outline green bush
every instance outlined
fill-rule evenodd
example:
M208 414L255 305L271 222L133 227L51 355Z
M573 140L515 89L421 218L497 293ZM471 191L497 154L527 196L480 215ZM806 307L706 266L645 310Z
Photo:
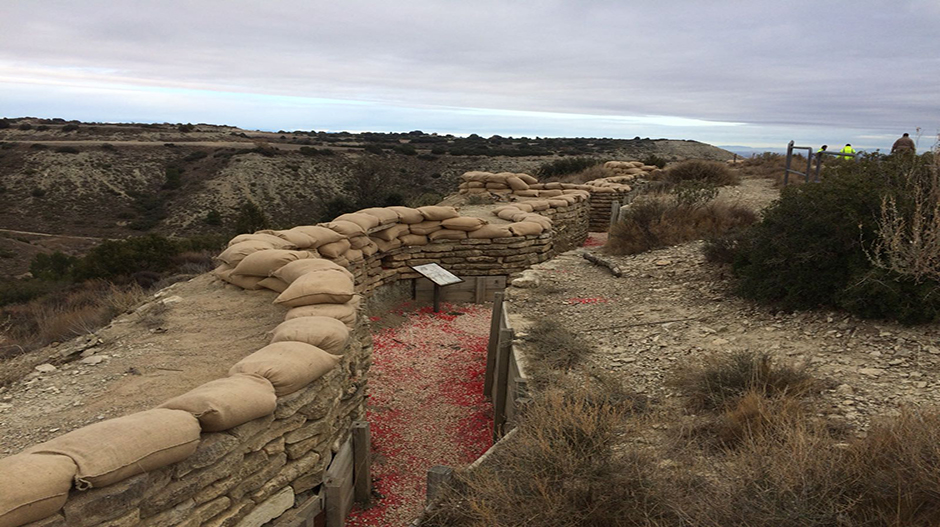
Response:
M31 196L38 198L44 197L47 193L46 189L39 187L35 187L31 192Z
M751 229L740 245L733 267L740 280L737 290L745 297L777 304L786 309L798 309L832 306L840 307L862 316L894 318L905 323L917 323L935 320L940 312L940 283L929 280L920 282L892 271L876 270L865 252L875 240L883 199L895 197L902 216L912 212L910 200L905 200L904 191L910 170L917 172L929 171L930 167L923 163L911 168L909 159L871 155L857 162L830 165L825 179L819 184L792 186L784 189L780 199L766 210L762 221Z
M74 154L78 154L80 153L79 149L71 146L61 146L63 147L56 148L54 151L58 153Z
M666 178L671 182L676 183L695 180L709 183L718 186L739 184L740 179L726 164L713 161L693 160L689 160L676 165L667 170Z
M654 154L650 154L640 160L645 165L655 166L663 170L667 162L665 159Z
M579 172L604 162L598 159L583 157L567 157L542 164L537 170L537 175L541 177L556 177Z
M206 224L213 226L218 226L222 225L222 218L220 213L217 209L213 209L208 212L205 220Z
M251 233L261 230L270 228L270 221L258 205L252 201L248 200L239 207L235 222L235 228L236 234Z
M76 131L79 129L79 125L73 123L71 124L67 124L63 126L62 125L61 131L63 132L67 132Z
M36 278L48 281L65 280L69 280L73 269L79 260L78 258L66 255L58 251L51 254L40 253L34 256L30 264L30 273Z
M208 152L204 151L195 151L188 155L182 159L187 162L192 162L200 160L208 156Z
M57 291L65 285L63 283L38 280L0 280L0 306L4 306L12 304L24 303L47 294Z
M181 169L178 167L166 167L165 172L166 179L162 187L165 190L173 190L181 188L182 184L181 173Z
M172 259L179 251L178 245L168 238L151 234L146 236L135 237L120 241L108 240L92 249L87 255L74 265L71 275L76 282L97 278L113 278L119 276L129 276L140 271L162 272L168 270L172 264Z

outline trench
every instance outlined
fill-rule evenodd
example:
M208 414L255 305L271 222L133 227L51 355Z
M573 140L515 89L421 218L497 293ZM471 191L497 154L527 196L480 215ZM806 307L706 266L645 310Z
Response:
M428 307L417 309L411 302L401 304L370 320L373 326L373 350L367 404L367 414L372 436L372 468L373 486L372 507L365 509L355 508L347 519L346 526L374 526L407 525L421 514L425 506L426 476L428 469L436 465L461 466L469 464L485 452L492 444L492 406L483 396L487 344L491 313L491 304L442 304L439 314Z

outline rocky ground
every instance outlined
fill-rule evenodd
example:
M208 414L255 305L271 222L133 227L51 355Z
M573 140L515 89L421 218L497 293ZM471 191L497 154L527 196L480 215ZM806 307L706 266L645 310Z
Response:
M614 257L602 255L625 271L621 278L614 277L607 268L592 264L581 256L584 251L601 254L597 239L587 247L572 251L535 267L538 286L510 290L511 308L522 319L548 318L583 337L596 348L593 364L620 374L628 386L661 401L675 396L667 381L679 366L711 354L745 350L769 353L780 360L807 364L812 372L828 384L818 414L852 425L861 435L875 416L897 414L902 406L916 407L940 404L940 328L937 324L907 327L891 322L859 319L846 313L821 310L786 314L733 296L729 269L705 261L701 250L704 242L694 242L631 256ZM724 196L761 208L777 194L767 180L746 180L742 186L722 190Z

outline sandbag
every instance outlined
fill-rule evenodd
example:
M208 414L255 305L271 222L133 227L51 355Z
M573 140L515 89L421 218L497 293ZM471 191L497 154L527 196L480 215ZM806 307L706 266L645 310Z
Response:
M77 470L75 462L69 457L63 455L23 453L0 459L0 526L19 526L51 516L61 509L65 504Z
M527 184L530 185L539 183L538 182L538 180L534 177L530 175L526 174L515 174L516 176Z
M542 226L546 230L550 230L552 226L552 220L544 216L538 214L530 213L519 219L518 222L532 222L537 223Z
M429 239L433 241L438 240L458 240L467 238L467 231L446 229L442 229L433 232L428 235Z
M362 253L364 257L369 257L379 251L378 247L375 243L370 240L369 244L359 249Z
M521 190L526 190L530 187L528 184L518 177L513 176L506 179L506 184L512 189L516 191Z
M415 224L410 224L410 230L412 234L427 235L442 228L440 220L436 220L434 221L425 221Z
M333 355L343 355L349 338L349 330L343 322L332 317L318 316L307 316L284 321L273 330L272 342L292 341L303 342L317 347Z
M366 231L379 225L379 219L373 215L358 213L347 213L336 218L332 221L348 221L356 224L363 228Z
M459 215L454 207L442 206L423 206L416 209L424 216L425 220L438 221L445 220L445 219L458 217Z
M351 249L360 249L365 246L370 245L371 241L368 236L363 235L359 235L348 238Z
M379 225L383 225L393 223L397 223L399 219L398 214L394 211L384 207L373 207L360 210L358 213L367 214L376 217L379 221Z
M261 250L269 250L274 248L271 244L266 241L256 240L248 240L230 246L217 256L217 259L234 268L248 255Z
M364 252L360 250L351 248L344 253L344 257L351 263L360 262L364 259Z
M158 408L92 424L30 448L25 452L39 454L59 454L69 456L77 466L75 478L76 486L79 490L110 485L141 473L151 471L180 461L190 456L198 446L201 430L198 420L188 412Z
M317 250L321 255L327 258L338 258L351 248L350 242L346 239L343 239L338 241L322 245Z
M552 208L567 207L569 204L566 200L554 198L548 200L550 207Z
M352 279L342 273L333 271L334 272L321 272L307 273L291 283L289 287L275 299L274 303L290 307L315 304L328 303L342 304L351 300L354 294L354 284Z
M505 207L497 212L497 216L501 219L509 221L516 215L525 212L520 209L515 207Z
M494 225L486 225L474 231L468 233L470 239L482 239L505 238L512 237L513 235L506 225Z
M559 189L555 189L553 190L544 190L540 192L540 197L547 198L559 196L563 195L563 190Z
M242 275L262 277L266 277L287 263L298 260L310 258L311 254L305 251L287 250L270 249L272 250L258 251L248 255L238 264L232 272L233 275Z
M331 231L349 237L365 235L366 231L360 224L349 221L341 220L335 220L327 224L327 225ZM333 240L327 243L338 241L339 240Z
M268 345L246 357L234 365L229 371L229 375L244 374L252 374L261 376L271 382L278 397L291 394L301 389L328 372L339 363L339 358L317 347L301 342L277 342Z
M523 202L519 202L514 204L515 207L525 212L532 212L533 208L531 204Z
M430 242L426 235L406 234L399 237L403 245L408 246L421 246L426 245Z
M203 432L216 432L226 430L247 422L273 413L277 406L274 386L265 378L257 375L238 374L208 382L182 395L172 398L158 407L189 412L197 418Z
M257 290L261 288L260 283L264 278L257 276L237 275L233 274L233 269L220 270L221 266L212 272L219 278L231 284L247 290Z
M292 284L295 280L308 273L323 271L338 271L345 274L353 281L354 275L343 267L330 260L320 259L307 259L288 263L273 273L273 276L282 280L288 284Z
M517 236L536 235L541 234L545 228L540 224L535 222L523 221L524 222L519 222L508 225L508 229L512 232L512 234Z
M403 234L408 234L410 231L409 225L401 224L396 224L386 229L370 234L370 238L375 239L380 239L384 241L389 242Z
M398 248L402 246L402 241L397 238L393 239L390 241L386 241L379 238L370 237L371 241L377 246L379 252L386 253Z
M278 230L273 232L273 234L292 243L297 246L298 249L305 249L315 246L315 241L311 237L302 232L293 230Z
M473 217L466 216L462 217L451 218L443 220L441 224L444 229L458 230L463 231L472 231L480 228L488 223L485 219Z
M514 194L521 197L538 197L540 190L535 190L529 189L531 190L526 190L514 191Z
M261 280L257 283L258 287L268 289L280 293L284 291L290 285L279 278L273 277L268 277Z
M273 248L286 250L297 249L295 245L288 241L273 234L261 233L255 233L253 234L245 234L237 235L228 242L228 247L247 241L261 241L269 243Z
M285 320L291 320L296 318L314 316L322 316L336 319L344 323L347 327L351 329L356 325L357 314L361 299L360 295L356 295L348 302L344 304L321 304L302 306L293 308L288 311L285 316Z
M407 224L416 224L425 221L424 216L416 209L410 207L400 206L392 206L387 208L393 211L398 215L400 223Z
M526 202L531 205L534 211L539 211L548 209L550 206L547 200L534 200Z
M345 234L326 227L317 225L311 226L298 226L290 229L290 232L299 232L309 237L313 242L313 249L324 244L331 243L343 239Z
M475 188L480 189L485 188L486 184L480 181L471 181L466 183L466 188L470 189L474 189Z

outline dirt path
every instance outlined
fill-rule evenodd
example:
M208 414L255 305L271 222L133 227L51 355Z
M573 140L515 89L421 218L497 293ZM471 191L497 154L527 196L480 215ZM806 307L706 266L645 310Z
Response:
M370 372L368 418L371 428L374 454L373 473L376 490L381 496L370 510L354 511L346 526L405 526L420 514L425 504L426 473L433 465L463 466L478 458L491 444L491 407L484 399L482 391L491 308L484 305L457 306L443 305L441 313L434 314L428 307L407 315L407 320L399 327L385 329L374 336L373 364Z
M0 232L13 234L34 236L56 238L74 239L98 241L105 239L103 238L81 236L77 236L57 234L53 234L34 232L5 229L0 229Z
M862 320L844 313L824 310L782 313L733 296L728 269L705 261L700 241L631 256L607 257L624 270L624 276L616 279L606 268L593 265L580 255L581 250L597 251L602 239L592 239L587 246L536 266L541 282L537 288L512 290L512 311L529 319L545 318L561 324L587 339L598 350L592 359L598 366L619 373L628 385L661 401L675 396L666 381L679 365L712 353L745 350L768 353L785 360L807 363L817 376L830 380L830 386L819 413L854 426L862 435L874 416L897 414L901 405L920 406L940 404L940 325L905 327L893 322ZM761 208L776 196L767 180L749 180L740 187L725 189L721 193Z

